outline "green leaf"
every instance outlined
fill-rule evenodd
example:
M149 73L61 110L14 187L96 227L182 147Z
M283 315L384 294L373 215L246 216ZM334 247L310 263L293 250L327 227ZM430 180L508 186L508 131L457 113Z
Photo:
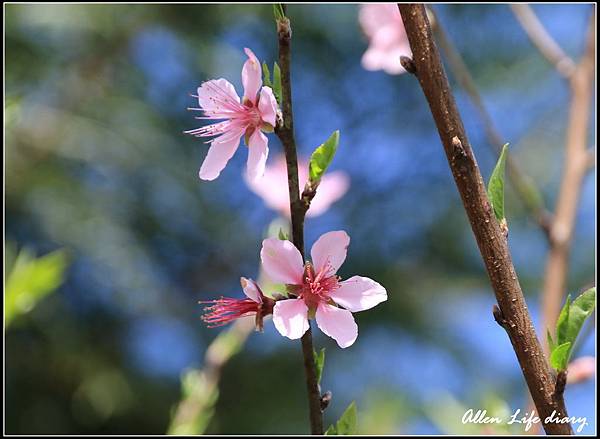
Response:
M596 290L595 287L589 289L576 298L572 303L569 310L569 316L567 330L567 340L574 344L575 341L585 321L592 313L595 307L595 298Z
M337 435L337 432L335 427L332 423L325 432L324 434L327 435Z
M552 337L549 330L547 330L547 338L549 346L549 351L551 352L555 349L556 345L556 344L552 338Z
M564 370L570 359L572 348L586 320L592 313L595 307L595 296L596 292L595 287L587 290L571 302L571 295L568 296L559 316L556 327L556 344L553 340L550 345L551 349L551 363L554 368L558 370Z
M273 81L272 86L273 92L277 101L281 105L282 103L282 92L281 75L281 71L279 65L275 61L273 68Z
M505 166L508 147L508 143L503 146L502 151L488 183L488 197L492 205L496 219L500 222L505 221L504 204L504 184Z
M277 20L281 20L281 19L285 18L285 16L282 5L280 3L276 3L272 5L273 9L274 18Z
M313 351L314 360L316 368L317 374L317 383L319 384L321 383L322 373L324 365L325 359L325 348L322 348L319 354L318 355L316 351Z
M264 85L272 88L271 77L270 71L268 65L263 61L262 65L263 77L263 81Z
M337 435L351 435L356 434L357 430L357 411L355 402L353 401L348 407L337 422L336 429Z
M67 252L63 250L58 250L37 259L28 249L23 249L19 253L10 272L7 277L5 296L5 327L9 326L15 318L30 311L46 296L54 291L62 284L68 261Z
M318 183L332 161L337 149L339 142L339 130L336 130L329 138L327 141L314 150L311 156L309 166L309 181L314 184Z
M569 316L570 312L571 296L568 294L565 304L560 312L556 327L556 343L559 345L569 341L567 338Z
M280 227L278 234L278 238L281 240L288 240L289 242L289 235L281 228Z
M558 371L566 370L570 354L571 342L566 342L555 347L555 349L551 352L550 359L551 366Z

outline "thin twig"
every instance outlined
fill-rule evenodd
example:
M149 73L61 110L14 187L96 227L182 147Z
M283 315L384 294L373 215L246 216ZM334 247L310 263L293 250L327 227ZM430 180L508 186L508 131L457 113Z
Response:
M285 17L277 21L277 27L279 47L279 64L281 71L282 95L282 120L278 124L275 131L283 145L285 152L287 167L293 242L304 258L304 220L307 207L300 197L298 174L297 150L294 136L290 69L291 55L291 42L292 32L289 19ZM311 433L317 435L323 435L323 421L321 396L317 378L311 327L309 328L301 339L308 397Z
M488 141L499 155L502 150L505 141L496 128L490 115L485 106L472 76L462 56L448 37L435 13L431 11L436 20L433 29L441 50L445 55L451 70L455 78L470 98L482 122ZM540 192L534 185L530 177L523 173L513 156L509 153L506 163L508 176L522 202L547 238L550 239L550 232L552 216L545 207Z
M529 37L531 41L538 49L541 53L556 69L564 78L569 79L575 70L575 64L571 58L566 54L545 29L530 6L526 4L511 4L510 6L514 14Z
M564 168L551 231L551 245L547 261L542 297L543 330L554 327L564 298L569 262L569 257L578 204L584 178L589 168L589 152L587 145L591 106L594 93L595 37L595 10L591 16L585 53L576 67L570 79L571 99L565 146Z
M583 178L587 171L593 167L595 159L593 149L586 150L587 129L589 118L589 108L593 92L594 58L595 45L594 24L595 13L592 14L587 40L586 53L577 65L569 58L552 39L529 6L525 5L511 5L512 9L526 32L539 50L568 79L572 93L565 151L565 167L555 214L555 221L550 229L549 238L550 248L547 260L541 299L543 348L547 354L549 350L546 328L550 330L555 326L564 297L568 267L568 261L575 216ZM539 433L539 427L534 425L533 434Z
M458 190L460 194L498 302L498 309L493 315L502 325L508 334L541 419L545 419L555 411L560 413L561 418L567 414L563 403L554 398L555 381L536 335L510 255L507 242L488 200L486 189L474 155L468 140L435 43L425 9L422 4L398 4L412 51L418 80L427 100L440 137ZM574 434L569 424L543 423L547 434Z
M255 325L253 319L240 319L229 328L218 335L210 344L205 354L204 365L202 369L188 371L182 380L184 387L184 396L175 409L167 434L172 435L192 435L203 434L213 416L214 409L218 396L218 388L223 367L235 354L239 352Z

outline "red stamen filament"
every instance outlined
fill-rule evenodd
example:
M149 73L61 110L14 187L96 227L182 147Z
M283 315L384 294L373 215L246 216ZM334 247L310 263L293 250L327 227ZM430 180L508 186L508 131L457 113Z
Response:
M208 301L202 301L199 303L210 304L210 306L205 307L205 313L201 318L207 325L207 327L212 328L222 326L231 322L241 317L256 314L262 305L250 299L236 299L223 297L219 299Z

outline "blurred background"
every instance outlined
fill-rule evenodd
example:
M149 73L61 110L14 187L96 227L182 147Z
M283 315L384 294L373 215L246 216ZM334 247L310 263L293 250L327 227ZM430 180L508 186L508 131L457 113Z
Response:
M199 125L187 108L196 104L191 95L203 80L225 77L241 92L241 70L246 46L271 65L278 55L271 5L46 5L6 4L5 127L6 276L20 268L20 281L32 295L16 305L5 334L6 434L164 434L168 429L175 409L182 396L181 379L183 372L203 367L205 350L221 329L206 329L197 302L224 295L240 297L239 276L257 277L260 244L276 215L243 182L247 151L242 147L215 182L200 181L197 174L208 146L182 132ZM380 434L485 433L480 427L460 425L465 408L474 407L501 414L527 408L527 391L509 339L491 316L494 297L422 93L413 77L365 71L359 61L368 44L357 22L358 5L313 5L289 5L294 37L292 69L296 134L301 154L307 156L335 130L341 129L341 144L331 169L345 171L351 179L349 192L322 215L306 220L307 248L325 231L345 229L352 239L342 277L360 274L376 279L387 288L390 300L368 312L356 314L360 337L352 347L341 351L333 341L316 330L315 345L327 349L322 388L333 392L333 400L325 415L326 425L335 421L352 400L357 402L360 433ZM569 95L568 86L532 45L506 5L433 5L450 38L465 58L495 122L523 170L532 177L552 210L560 181ZM300 344L281 337L268 320L263 334L251 333L243 349L223 367L218 398L204 431L216 434L308 433L308 415ZM534 320L539 324L539 299L548 245L508 183L506 200L512 256ZM595 168L585 178L574 238L567 292L577 295L595 279ZM535 11L555 39L575 61L583 51L591 5L535 5ZM484 177L488 178L497 158L472 104L451 78L462 115ZM594 379L567 388L566 399L571 415L588 417L587 434L596 431ZM579 355L596 355L594 329L584 341ZM275 135L269 135L271 162L282 149Z

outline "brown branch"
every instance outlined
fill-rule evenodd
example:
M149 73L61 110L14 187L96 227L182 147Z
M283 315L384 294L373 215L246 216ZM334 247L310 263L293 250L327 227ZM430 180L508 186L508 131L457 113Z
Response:
M468 217L499 305L494 317L499 320L508 334L539 414L543 421L555 411L566 417L566 408L554 398L555 381L536 335L510 255L507 242L494 215L488 199L485 186L452 94L432 33L425 9L422 4L398 4L412 51L417 78L427 100L447 157L454 179ZM574 434L569 424L543 423L547 434Z
M462 56L448 37L435 13L431 11L435 19L434 31L441 50L445 55L451 70L455 78L466 93L473 104L482 122L488 141L499 155L505 142L495 126L491 117L485 106L472 76ZM513 156L509 154L506 161L507 173L511 182L523 204L530 213L532 217L549 240L552 216L545 207L539 191L529 177L523 173Z
M534 12L528 4L511 4L510 6L514 14L529 37L531 41L537 48L540 52L555 68L564 78L569 79L575 70L575 64L571 58L566 54L549 34L539 20Z
M304 221L307 205L300 197L297 154L293 128L293 119L291 85L290 65L291 59L291 40L292 32L289 20L285 17L277 21L277 27L279 47L279 64L281 71L282 95L282 119L278 124L275 131L282 143L284 148L287 166L288 182L292 228L292 241L304 257ZM323 435L323 421L321 396L317 378L316 366L314 360L314 350L310 325L308 330L301 339L309 404L309 410L311 429L311 434L318 435Z
M563 174L551 231L551 245L547 261L542 297L543 329L554 328L564 298L569 262L569 257L578 204L584 177L589 169L590 152L587 146L591 106L594 93L595 47L595 10L591 16L585 52L570 78L571 98L566 136L564 166Z

